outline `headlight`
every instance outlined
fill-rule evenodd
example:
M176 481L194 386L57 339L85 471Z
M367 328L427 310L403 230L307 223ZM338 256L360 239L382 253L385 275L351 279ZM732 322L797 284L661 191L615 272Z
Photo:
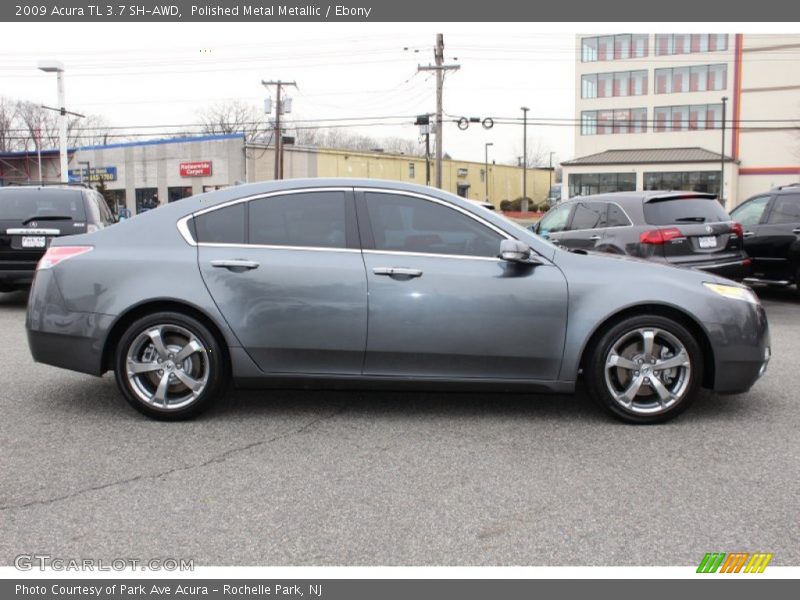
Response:
M754 292L748 288L739 286L704 282L705 287L718 294L727 298L749 302L753 304L759 304L760 302L758 298Z

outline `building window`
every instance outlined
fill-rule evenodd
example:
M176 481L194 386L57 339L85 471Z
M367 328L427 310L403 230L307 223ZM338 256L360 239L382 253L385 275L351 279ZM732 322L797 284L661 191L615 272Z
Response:
M581 135L590 135L620 133L643 133L647 131L647 108L634 108L632 109L625 109L590 111L582 111L581 116Z
M713 104L711 105L691 105L660 107L654 108L654 131L659 132L705 130L721 128L721 120L722 104Z
M723 64L701 66L655 69L655 94L679 93L703 91L713 91L724 90L727 85L727 65Z
M639 96L647 94L647 70L627 71L610 73L588 74L582 76L582 98Z
M591 62L629 59L646 57L648 53L648 34L619 34L615 35L585 38L581 39L581 62Z
M158 197L158 192L157 188L139 188L135 190L136 214L156 208L160 205L160 200Z
M635 191L636 187L636 173L587 173L585 174L572 174L568 175L569 197L594 195L595 194L616 192L621 191Z
M415 163L413 162L409 162L409 178L414 180L415 176Z
M168 202L172 202L183 199L192 195L192 186L182 186L180 187L168 187Z
M719 185L720 175L719 171L699 171L687 172L683 171L681 172L645 172L643 177L645 190L678 190L702 192L715 194L719 195Z
M728 44L728 34L656 34L655 52L656 56L723 51L727 50Z

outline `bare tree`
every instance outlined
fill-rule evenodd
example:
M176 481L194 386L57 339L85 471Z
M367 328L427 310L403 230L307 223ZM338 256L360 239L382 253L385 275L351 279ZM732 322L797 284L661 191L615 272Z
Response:
M527 168L545 167L549 167L550 151L550 147L540 138L533 138L529 137L527 147ZM515 153L519 160L512 161L512 164L522 165L523 147L520 143L515 149Z
M38 145L43 149L58 147L60 142L59 135L59 114L28 101L20 101L15 103L16 108L14 121L15 141L13 145L16 149L29 151L36 150ZM110 128L105 118L98 115L88 115L84 118L73 116L67 116L67 147L76 147L106 143L108 139Z
M15 149L15 137L14 126L16 118L16 104L12 101L4 97L0 97L0 151L7 152Z
M202 126L203 133L212 134L220 134L243 133L248 142L255 141L269 134L271 126L268 120L256 106L239 100L233 100L224 102L219 102L212 105L200 112L199 116Z

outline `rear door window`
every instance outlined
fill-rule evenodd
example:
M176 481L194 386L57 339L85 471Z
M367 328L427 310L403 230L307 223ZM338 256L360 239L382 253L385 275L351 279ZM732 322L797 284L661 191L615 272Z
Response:
M267 197L251 201L249 208L249 244L305 247L338 248L346 248L346 220L345 193L341 191L320 191Z
M575 210L569 230L586 230L606 227L607 204L604 202L593 202L591 203L578 203Z
M21 189L19 190L8 190L0 193L0 220L21 221L30 220L47 220L48 217L57 220L85 221L86 217L82 192L77 190Z
M729 221L730 217L719 202L712 198L679 198L666 200L653 200L644 204L644 218L647 223L653 225L666 225L688 223L707 223Z
M194 218L197 243L238 244L243 244L245 240L246 208L245 203L242 202L200 215Z
M771 224L789 224L800 223L800 194L781 195L776 197L771 211L767 221Z

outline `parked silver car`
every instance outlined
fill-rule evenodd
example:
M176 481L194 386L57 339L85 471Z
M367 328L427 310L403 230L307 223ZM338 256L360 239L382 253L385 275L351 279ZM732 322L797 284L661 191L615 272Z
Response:
M243 185L182 200L94 233L55 240L38 267L29 302L27 328L30 347L36 361L97 375L112 369L123 395L140 412L159 419L193 417L223 393L228 379L240 387L296 384L486 388L571 393L582 375L592 396L613 415L636 424L664 421L685 409L702 386L724 393L746 392L763 373L770 355L767 319L750 289L713 275L625 257L569 252L469 201L435 189L392 182L346 179L313 179Z

